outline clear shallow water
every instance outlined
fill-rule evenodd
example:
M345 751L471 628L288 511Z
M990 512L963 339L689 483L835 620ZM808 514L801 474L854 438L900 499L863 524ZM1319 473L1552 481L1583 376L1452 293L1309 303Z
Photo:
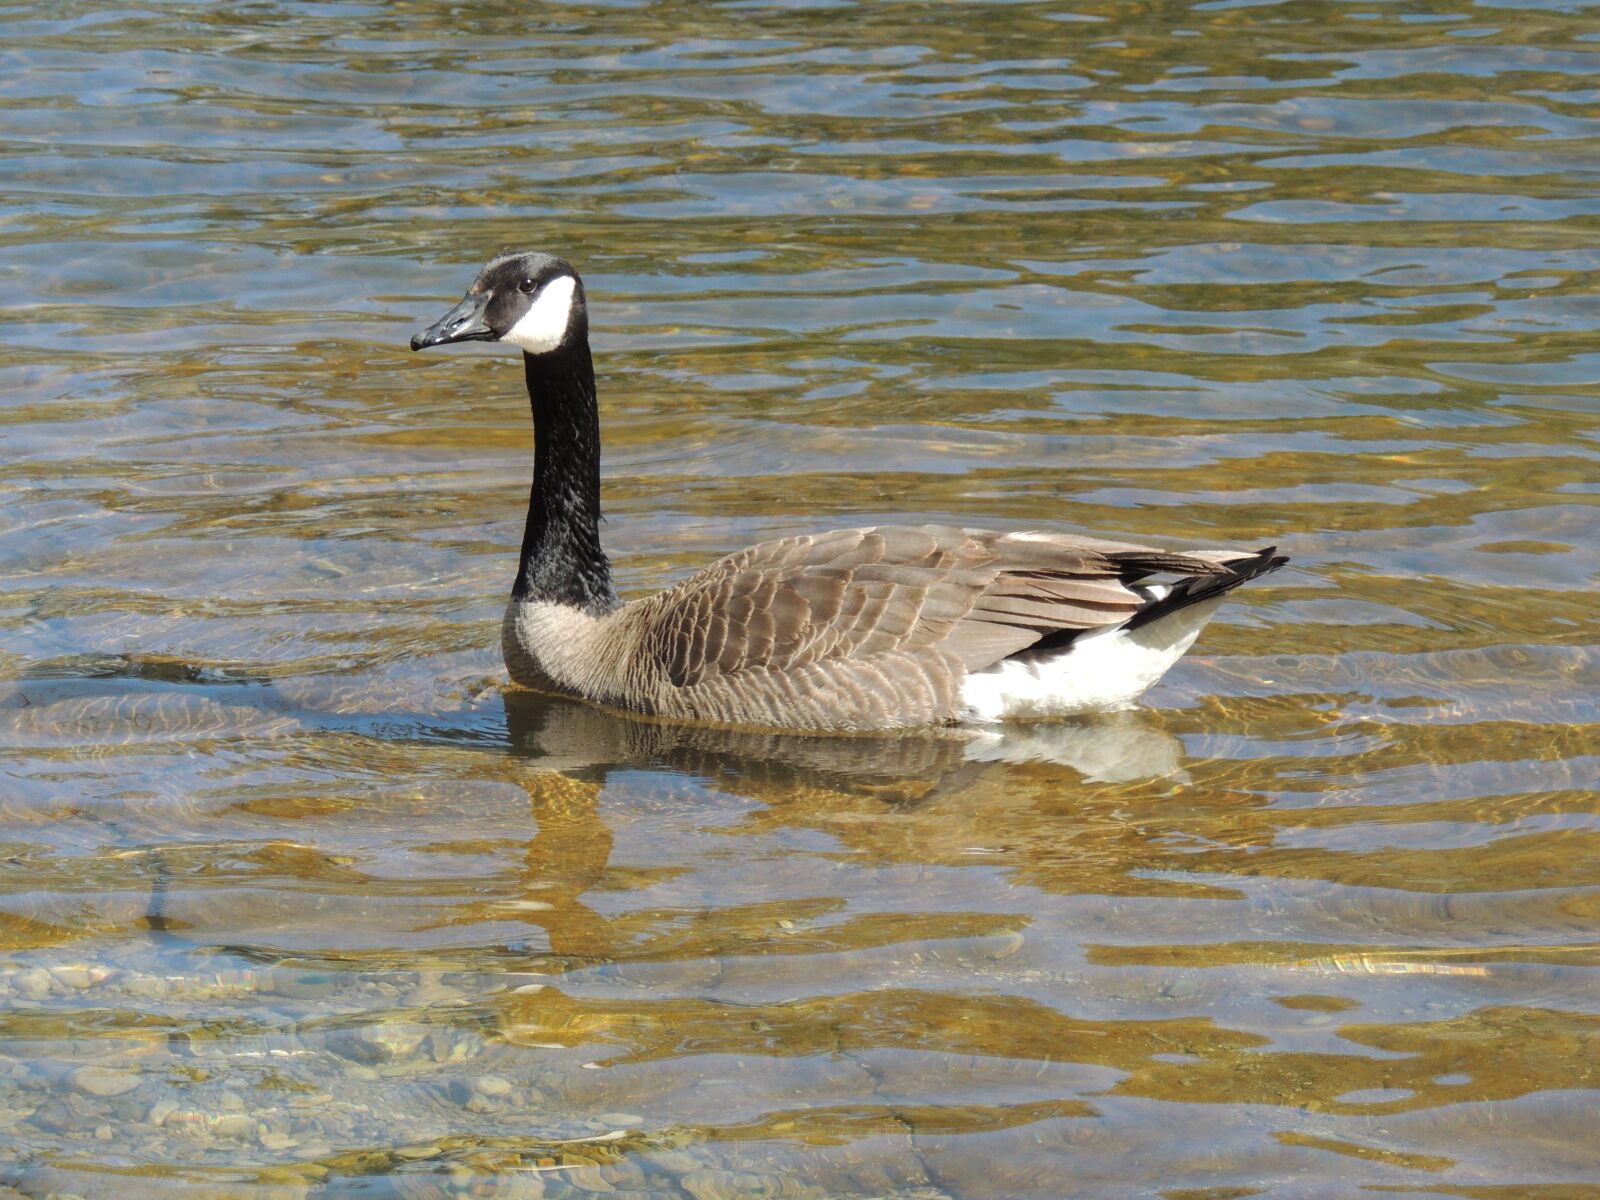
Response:
M1592 1134L1600 1076L1600 743L1595 734L1600 278L1600 15L1582 4L813 5L40 5L0 6L0 422L0 863L0 1194L104 1196L1331 1197L1366 1191L1566 1200L1600 1188ZM1053 761L971 762L948 740L834 741L669 730L502 691L496 637L532 462L519 371L495 355L410 356L403 341L453 300L488 255L517 244L564 251L586 271L602 379L610 549L632 593L768 534L907 517L1068 528L1158 542L1283 544L1295 566L1242 594L1140 711L1055 732Z

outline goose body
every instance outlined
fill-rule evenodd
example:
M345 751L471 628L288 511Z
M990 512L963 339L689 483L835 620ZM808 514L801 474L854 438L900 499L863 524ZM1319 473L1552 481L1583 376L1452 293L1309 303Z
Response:
M1125 707L1161 677L1189 647L1228 591L1285 563L1272 549L1175 551L1049 532L995 532L936 525L851 529L772 540L718 560L672 588L625 604L617 597L599 540L599 432L584 288L571 264L549 255L516 252L489 262L458 306L412 340L412 349L474 339L505 342L522 349L535 429L534 479L519 569L501 631L509 677L519 685L661 717L733 725L825 731L885 731L933 724L1063 716Z

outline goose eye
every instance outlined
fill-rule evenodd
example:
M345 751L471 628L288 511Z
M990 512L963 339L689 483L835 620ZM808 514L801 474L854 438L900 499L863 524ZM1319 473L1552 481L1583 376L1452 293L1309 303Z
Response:
M531 294L535 289L535 281L531 278L523 278L518 285L520 291L525 294Z

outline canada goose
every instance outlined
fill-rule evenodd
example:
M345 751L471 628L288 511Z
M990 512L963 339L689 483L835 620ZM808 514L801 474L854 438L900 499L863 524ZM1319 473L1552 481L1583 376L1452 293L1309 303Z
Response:
M1125 707L1159 679L1190 646L1227 592L1284 564L1274 549L1179 552L1049 532L994 532L933 525L842 530L770 541L730 555L665 591L623 604L598 537L600 439L584 286L570 263L546 253L513 251L486 264L459 304L409 342L413 350L465 341L497 341L521 348L535 432L534 475L519 566L501 631L509 677L517 684L646 714L731 725L830 731L891 730L940 723L1055 716Z

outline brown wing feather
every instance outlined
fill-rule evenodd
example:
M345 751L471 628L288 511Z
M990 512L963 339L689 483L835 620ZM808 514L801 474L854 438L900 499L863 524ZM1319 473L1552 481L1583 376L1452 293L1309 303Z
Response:
M1127 621L1146 600L1130 583L1156 571L1198 576L1226 571L1223 554L1192 555L1065 535L991 533L932 526L839 531L764 543L724 558L670 590L644 601L642 651L658 664L673 687L701 692L720 684L743 714L766 693L778 705L820 703L831 694L844 704L893 703L905 693L946 696L964 671L982 669L1049 636Z

